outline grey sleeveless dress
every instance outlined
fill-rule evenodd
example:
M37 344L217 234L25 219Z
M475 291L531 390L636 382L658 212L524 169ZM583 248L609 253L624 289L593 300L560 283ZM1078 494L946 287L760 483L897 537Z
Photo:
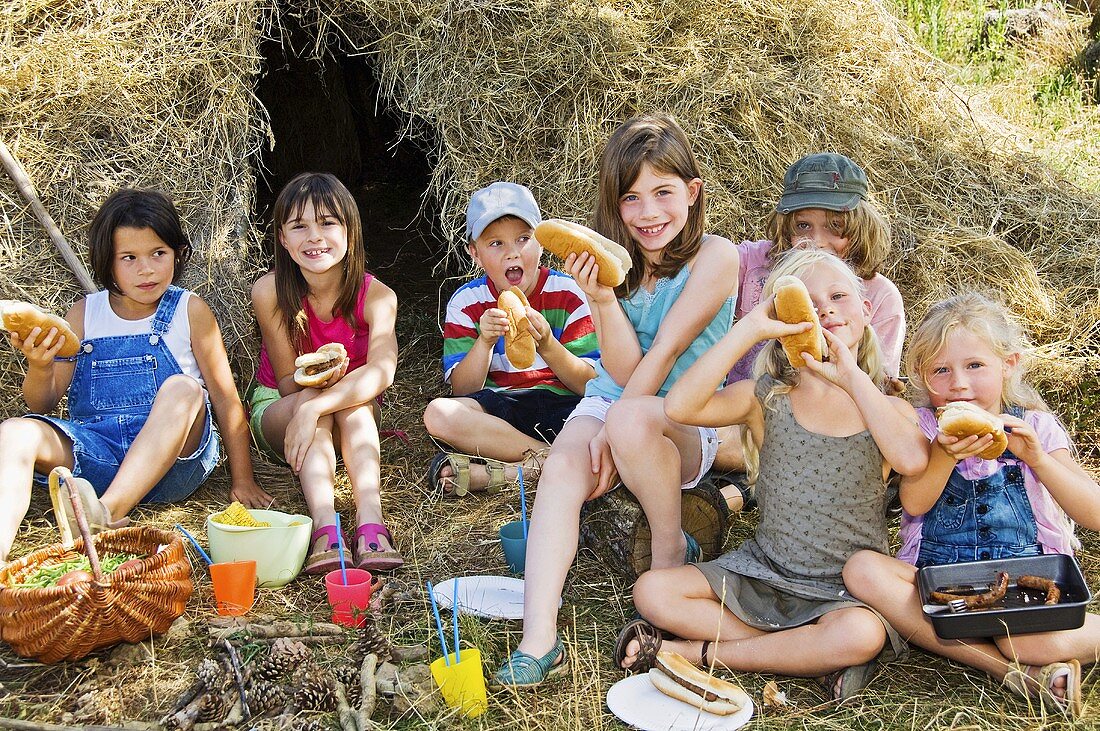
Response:
M696 565L726 608L748 625L770 631L803 625L839 608L866 606L846 592L841 575L844 563L855 552L865 548L886 554L889 545L885 513L886 490L882 476L882 455L868 430L846 437L831 437L806 430L795 420L787 394L775 396L764 410L765 434L760 454L760 474L756 487L760 518L755 536L716 560ZM890 639L883 651L889 656L901 656L907 645L878 612ZM756 383L756 397L762 401L774 381L766 376Z

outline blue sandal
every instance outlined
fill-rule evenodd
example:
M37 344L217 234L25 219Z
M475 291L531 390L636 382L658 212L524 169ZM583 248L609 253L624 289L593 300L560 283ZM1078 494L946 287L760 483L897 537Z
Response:
M568 666L568 660L562 639L558 637L554 646L547 654L538 659L516 649L509 658L496 672L491 683L491 687L534 687L540 684L550 676L563 672Z
M697 563L701 560L702 556L701 548L696 540L687 532L683 531L687 544L685 555L685 564Z

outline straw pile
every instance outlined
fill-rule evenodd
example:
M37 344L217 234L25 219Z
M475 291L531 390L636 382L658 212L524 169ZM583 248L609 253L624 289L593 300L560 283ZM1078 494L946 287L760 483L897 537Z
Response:
M261 65L255 49L263 28L264 3L255 1L112 0L100 3L56 2L8 2L0 16L0 128L12 153L21 160L44 203L74 248L86 260L86 226L99 204L119 186L157 187L175 199L197 251L183 285L198 290L216 311L231 345L252 338L247 291L258 265L256 233L248 218L255 183L247 159L261 141L265 117L253 102L252 89ZM0 176L0 296L25 299L62 314L82 292L6 174ZM0 359L0 388L6 396L17 394L24 362L7 348ZM21 401L5 397L5 415L20 411Z

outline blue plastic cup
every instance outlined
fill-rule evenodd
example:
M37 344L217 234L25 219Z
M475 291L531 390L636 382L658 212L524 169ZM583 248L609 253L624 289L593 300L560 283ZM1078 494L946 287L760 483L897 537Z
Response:
M499 530L499 534L507 565L510 572L519 575L523 574L525 569L525 560L527 544L527 540L524 536L523 525L521 521L513 521L502 526Z

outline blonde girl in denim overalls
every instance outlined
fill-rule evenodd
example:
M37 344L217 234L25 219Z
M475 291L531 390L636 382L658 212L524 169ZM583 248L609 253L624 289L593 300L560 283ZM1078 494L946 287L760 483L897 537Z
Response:
M55 330L33 331L24 341L13 334L10 340L29 360L22 393L32 414L0 423L0 503L6 507L0 519L0 564L6 559L29 504L32 481L42 483L53 466L66 465L77 477L81 501L93 532L127 524L129 511L140 502L174 502L189 496L210 474L218 460L224 438L232 479L231 497L255 508L268 505L272 498L254 482L245 412L235 388L219 328L208 306L197 296L174 285L192 251L173 204L162 193L122 189L106 200L90 227L90 254L95 277L105 289L76 302L65 318L82 343L79 353L71 359L55 358L64 341ZM63 499L54 493L54 508L63 533L77 534ZM69 419L47 416L68 393Z
M990 640L940 641L923 613L916 587L917 567L1051 553L1072 554L1076 544L1069 518L1092 530L1100 530L1100 486L1076 461L1068 434L1034 389L1023 381L1027 343L1004 307L976 294L962 294L932 306L914 333L906 359L908 373L927 407L917 410L920 426L932 443L928 467L922 474L902 479L900 490L903 513L898 558L866 552L856 553L846 564L843 577L851 593L881 612L901 634L920 647L982 670L1017 694L1038 699L1072 716L1081 712L1081 665L1095 662L1100 652L1100 615L1088 614L1081 629L998 637ZM968 401L1004 419L1009 448L995 461L977 457L994 441L991 435L961 439L939 434L934 409L952 401Z

